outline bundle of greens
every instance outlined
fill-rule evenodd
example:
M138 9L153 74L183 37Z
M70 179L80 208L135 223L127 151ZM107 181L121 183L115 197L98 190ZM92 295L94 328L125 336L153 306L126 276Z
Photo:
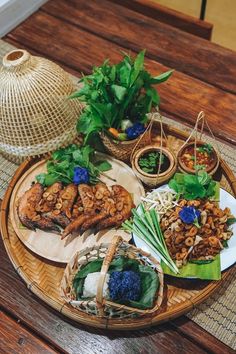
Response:
M140 264L137 259L130 259L123 256L119 256L110 263L108 274L110 275L110 279L107 285L109 289L107 296L107 298L118 303L141 309L145 309L152 308L157 291L159 287L159 279L156 272L151 267ZM103 259L99 258L93 261L92 261L81 267L81 268L76 274L73 280L73 287L77 300L87 300L91 299L83 297L84 290L88 293L93 293L89 290L94 288L94 282L92 276L86 290L84 287L86 278L90 274L96 274L101 270ZM137 277L139 281L137 285ZM129 300L132 298L137 300Z
M207 172L200 170L196 175L180 173L176 173L169 183L169 187L175 191L178 195L185 199L189 200L193 200L199 198L213 198L217 200L219 199L219 185L217 182L213 181L211 176L207 174Z
M179 271L173 260L172 260L170 256L166 245L164 239L159 222L158 216L155 210L153 209L146 211L143 204L140 204L138 209L132 209L133 216L133 220L126 220L122 225L125 230L131 233L133 233L147 244L161 259L174 273L178 273Z
M158 105L160 101L159 95L153 85L162 83L170 77L172 70L155 77L152 77L144 68L144 58L145 52L143 49L134 60L128 54L124 54L123 60L117 64L111 65L107 59L100 67L94 67L92 74L82 77L83 87L77 92L73 94L70 98L77 98L81 101L87 103L78 121L77 128L79 132L85 134L85 142L90 135L95 132L107 131L111 128L110 132L116 131L122 128L123 132L136 122L145 123L147 119L146 114L150 111L152 107ZM123 134L121 139L125 139Z
M88 173L87 181L92 184L96 184L99 180L99 175L103 172L107 171L111 169L111 164L107 161L95 161L94 150L89 146L81 147L75 144L73 144L65 148L61 148L53 153L51 159L47 163L47 173L42 173L36 176L36 180L40 183L45 186L49 186L56 182L62 182L66 185L73 182L77 176L78 172L86 178ZM77 171L79 167L80 171Z

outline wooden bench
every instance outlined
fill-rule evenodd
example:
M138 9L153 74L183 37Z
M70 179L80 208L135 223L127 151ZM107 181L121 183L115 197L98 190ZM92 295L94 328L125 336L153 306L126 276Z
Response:
M178 11L176 11L150 0L108 0L110 1L131 9L144 15L152 18L180 29L184 31L205 39L210 40L213 28L213 24L182 13Z

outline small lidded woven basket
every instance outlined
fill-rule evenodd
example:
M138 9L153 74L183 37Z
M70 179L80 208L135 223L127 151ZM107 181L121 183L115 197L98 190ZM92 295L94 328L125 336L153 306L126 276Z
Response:
M101 317L110 318L114 317L119 318L126 318L146 315L153 316L160 308L163 297L163 272L159 262L148 253L131 245L126 242L119 236L115 236L110 244L99 244L76 253L66 267L61 284L61 295L64 300L75 308L83 312ZM144 310L117 303L103 297L103 289L106 275L109 269L110 264L113 259L120 256L124 256L129 258L138 260L139 263L152 268L157 273L159 280L159 285L154 302L153 308ZM86 264L103 257L103 259L97 291L96 297L88 300L76 300L76 296L72 284L76 273Z
M76 86L66 72L56 64L44 58L30 55L26 50L18 49L6 54L3 59L3 65L0 69L0 151L13 160L21 160L26 157L43 154L56 149L64 145L71 143L76 137L76 123L80 109L80 103L76 100L71 100L67 97L76 90Z

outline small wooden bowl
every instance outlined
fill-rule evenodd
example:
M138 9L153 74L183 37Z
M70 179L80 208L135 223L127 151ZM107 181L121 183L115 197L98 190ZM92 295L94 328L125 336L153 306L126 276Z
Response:
M194 142L189 142L178 151L177 158L179 170L182 172L186 172L188 173L195 174L197 170L187 167L185 164L181 159L182 154L183 155L187 148L191 147L189 146L194 146ZM209 167L204 170L210 175L213 175L217 170L219 166L219 158L218 154L214 148L213 146L213 160ZM201 141L198 141L196 144L197 148L198 147L205 145L205 143Z
M175 172L177 168L177 161L176 157L173 152L169 149L165 147L162 147L153 145L149 145L136 151L131 161L133 170L140 180L145 184L150 187L155 187L160 184L162 184L166 182L172 177ZM139 159L145 154L154 151L158 151L159 153L162 149L162 153L169 159L170 165L167 170L159 174L160 175L154 174L150 174L143 171L139 165Z

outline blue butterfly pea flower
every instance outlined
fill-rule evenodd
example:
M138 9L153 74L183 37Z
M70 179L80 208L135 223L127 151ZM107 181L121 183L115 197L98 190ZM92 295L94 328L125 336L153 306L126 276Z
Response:
M136 123L130 127L128 127L125 131L125 132L127 135L128 139L132 140L133 139L137 138L139 136L144 132L146 128L145 128L144 124L143 124L139 122Z
M74 170L73 183L77 185L84 183L86 184L89 183L89 174L88 169L84 168L77 166L79 167L75 167Z
M192 224L199 221L197 220L199 219L201 214L200 211L191 206L187 206L189 207L184 207L180 210L179 215L180 219L185 223L188 224Z

